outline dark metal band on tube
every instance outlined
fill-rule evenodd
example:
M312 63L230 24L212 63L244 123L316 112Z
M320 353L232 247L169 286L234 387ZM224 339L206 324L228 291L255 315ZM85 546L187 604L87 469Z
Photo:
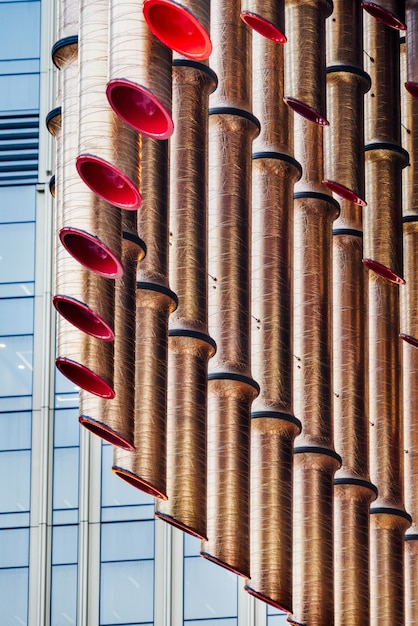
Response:
M178 297L179 305L170 317L168 372L167 435L167 501L157 503L156 516L202 539L206 539L206 471L207 373L208 361L215 351L215 345L208 335L207 306L207 184L208 100L217 83L216 76L208 67L198 62L176 58L173 69L173 111L176 129L171 141L170 218L171 247L170 252L170 283Z
M171 115L171 52L149 30L142 12L134 0L112 0L110 4L109 80L106 90L108 100L115 113L131 127L140 133L158 139L166 139L173 134L173 121Z
M248 26L263 36L277 43L282 44L286 43L287 39L285 35L285 21L284 0L241 0L241 17Z

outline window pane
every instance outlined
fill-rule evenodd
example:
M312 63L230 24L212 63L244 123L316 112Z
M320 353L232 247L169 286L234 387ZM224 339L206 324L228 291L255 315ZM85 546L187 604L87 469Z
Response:
M28 599L28 568L17 568L19 569L0 570L0 594L1 620L4 625L17 626L27 625Z
M101 557L102 561L111 561L149 559L154 558L154 522L135 522L107 523L102 525L101 544Z
M193 621L185 620L184 623L185 626L237 626L237 619L219 619L215 620L205 620Z
M237 576L209 561L199 557L184 558L184 619L200 619L222 617L235 617L237 613Z
M53 509L74 509L78 507L78 470L79 448L55 448L54 453L53 497Z
M16 74L14 75L0 75L0 111L25 111L38 109L39 103L39 74Z
M12 337L0 337L0 395L16 396L21 395L30 395L32 391L32 348L33 336L22 336Z
M184 532L184 556L199 556L200 552L200 540Z
M267 626L288 626L287 618L287 614L283 614L279 615L272 615L268 616L267 621Z
M102 461L103 465L102 480L102 506L117 506L133 504L140 504L153 505L154 501L152 497L129 484L125 481L114 474L111 470L113 459L113 449L111 445L102 445Z
M29 511L30 489L30 451L20 451L16 452L0 452L0 475L2 478L0 481L0 513ZM7 480L3 479L7 476Z
M34 295L34 282L29 282L15 283L0 283L0 298L14 298L25 297ZM2 228L0 224L0 229Z
M21 224L5 224L0 227L0 282L26 282L34 279L34 223L23 223ZM0 94L1 92L1 78L0 76Z
M39 57L40 15L40 3L36 2L21 2L18 4L0 4L0 59L20 59Z
M78 398L78 394L79 388L70 381L65 377L56 369L55 372L55 394L70 394L73 396L70 398L66 398L67 402L69 400L73 402L73 406L78 406L79 402ZM68 402L65 406L71 406Z
M34 185L19 185L21 186L0 187L0 223L9 222L31 221L35 219L35 199L36 189Z
M33 298L12 298L8 299L0 299L0 327L4 335L12 335L29 334L33 333Z
M70 526L57 526L53 527L52 548L52 562L54 565L59 564L77 564L77 551L78 529L76 525Z
M67 409L55 410L54 437L54 444L56 447L71 446L79 446L79 438L80 428L78 418L79 413L77 408L71 408Z
M76 624L77 600L77 565L54 565L52 569L51 594L51 625L56 626L71 626Z
M2 530L0 546L0 568L9 567L18 567L27 566L29 561L29 529L12 529L10 530Z
M23 411L31 410L32 406L32 399L31 395L26 395L24 396L16 396L6 397L2 398L0 395L0 412Z
M29 449L31 445L31 413L17 413L6 413L0 414L0 450L8 450Z
M105 563L101 565L100 621L100 626L112 624L123 624L131 622L152 622L153 618L153 561L137 561L134 562Z

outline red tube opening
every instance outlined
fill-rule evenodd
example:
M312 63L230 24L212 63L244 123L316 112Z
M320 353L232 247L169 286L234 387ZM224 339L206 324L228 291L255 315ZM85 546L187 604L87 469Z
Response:
M252 588L247 585L244 588L246 592L253 596L274 607L280 610L288 613L291 612L291 607L280 604L269 597L261 593L256 591Z
M114 333L111 327L97 314L85 304L73 298L62 295L55 295L52 300L55 308L59 314L76 327L87 334L103 341L114 341Z
M131 82L125 79L114 79L108 83L106 90L106 94L111 107L120 118L139 133L157 139L167 139L173 134L174 126L171 115L161 102L147 89L137 84Z
M61 242L66 249L82 266L91 271L102 276L110 278L120 278L124 272L123 266L119 258L103 243L96 237L84 231L68 227L63 227L59 234Z
M416 99L418 99L418 83L410 81L406 81L408 82L405 82L405 87L410 94L410 95Z
M143 7L144 16L150 29L165 45L186 57L196 60L203 60L208 58L212 51L212 45L209 34L204 27L188 9L170 0L145 0Z
M67 378L76 385L89 392L97 396L102 397L107 399L111 399L115 397L115 393L111 386L107 382L94 372L85 366L65 357L58 357L55 361L57 369Z
M129 210L136 210L141 206L142 202L141 196L137 188L132 181L115 167L103 159L90 155L85 154L77 157L76 162L77 170L80 176L89 188L100 197L111 204L122 209Z
M365 1L361 3L362 8L365 10L376 19L388 26L395 29L400 30L406 30L406 24L403 22L392 13L388 11L374 2L369 2Z
M119 477L127 482L131 485L152 496L160 499L164 501L168 499L167 495L150 484L132 473L117 466L113 466L112 471Z
M134 451L135 449L133 445L125 438L109 427L105 424L86 416L82 415L79 418L79 423L88 430L107 442L119 448L129 451Z
M371 259L363 259L362 262L367 268L373 271L380 276L385 279L397 284L405 284L405 280L387 267Z
M335 181L326 179L322 181L325 186L333 192L339 196L351 202L360 206L367 206L366 201L356 194L351 190L345 186Z
M251 28L266 38L280 44L283 44L287 42L286 36L277 28L270 22L264 19L260 16L256 14L247 11L241 13L241 17L244 22Z
M402 339L411 345L418 348L418 338L416 338L412 336L407 334L401 333L400 336Z
M199 553L202 557L217 564L231 572L237 575L241 576L245 578L249 578L249 572L245 572L235 568L214 556L206 552L202 551Z
M286 104L298 114L307 119L322 126L326 126L330 123L321 114L311 107L301 101L289 96L285 96L283 99Z
M159 511L155 511L155 515L159 518L177 528L203 541L207 541L207 537L201 533L187 525L169 515L163 513Z

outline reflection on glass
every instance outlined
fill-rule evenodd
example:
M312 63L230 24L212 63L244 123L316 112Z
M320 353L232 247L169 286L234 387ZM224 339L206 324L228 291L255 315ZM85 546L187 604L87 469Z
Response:
M20 185L18 186L10 186L0 187L0 223L35 221L35 203L36 187L33 185Z
M15 413L0 413L0 450L10 450L29 449L31 445L31 412L17 412Z
M24 568L10 569L0 570L0 595L1 617L1 623L8 626L27 625L28 601L28 568Z
M0 327L3 335L18 335L33 334L33 313L34 299L32 298L10 298L0 299Z
M200 557L189 557L184 559L184 619L188 620L224 618L232 618L237 616L237 595L238 591L237 582L237 576L211 562Z
M32 381L33 335L19 336L0 337L0 395L14 396L23 395L30 395L32 391Z
M39 57L40 23L40 2L22 2L16 5L14 3L6 4L0 4L0 59L21 59Z
M122 625L126 623L139 622L153 622L153 561L132 561L130 562L102 563L101 568L100 603L100 626L115 625Z
M77 564L77 551L78 529L77 525L70 525L66 526L53 526L52 543L52 565L65 564Z
M58 447L79 446L79 437L80 429L78 419L79 412L77 408L69 408L67 409L63 409L55 410L54 435L54 446Z
M21 529L23 528L16 529L2 530L2 538L0 542L0 568L17 567L24 567L28 566L29 560L29 528Z
M51 593L51 625L56 626L67 626L76 625L77 601L77 565L54 565L52 568Z
M145 559L152 559L154 556L154 521L144 521L142 522L132 522L110 523L102 524L101 531L101 559L103 562L110 561L121 561Z
M17 451L13 452L0 452L0 513L29 511L30 489L30 451Z
M69 448L55 448L54 453L53 493L53 509L76 509L78 506L78 468L79 450L76 446Z
M34 280L34 222L27 223L7 224L2 225L0 229L0 282L26 282ZM3 96L2 89L2 80L4 77L0 76L0 103ZM36 81L39 82L38 76Z

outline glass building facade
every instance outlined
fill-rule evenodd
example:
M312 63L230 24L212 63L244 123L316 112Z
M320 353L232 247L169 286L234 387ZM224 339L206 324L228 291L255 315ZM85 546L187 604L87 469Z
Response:
M51 302L53 292L54 208L48 185L54 170L53 142L44 125L46 115L55 105L54 71L49 53L54 42L55 9L53 0L0 1L0 473L0 621L3 626L278 626L285 623L285 616L244 593L242 579L199 557L199 542L155 518L153 499L120 480L111 471L112 447L78 426L78 389L54 370L55 318Z

